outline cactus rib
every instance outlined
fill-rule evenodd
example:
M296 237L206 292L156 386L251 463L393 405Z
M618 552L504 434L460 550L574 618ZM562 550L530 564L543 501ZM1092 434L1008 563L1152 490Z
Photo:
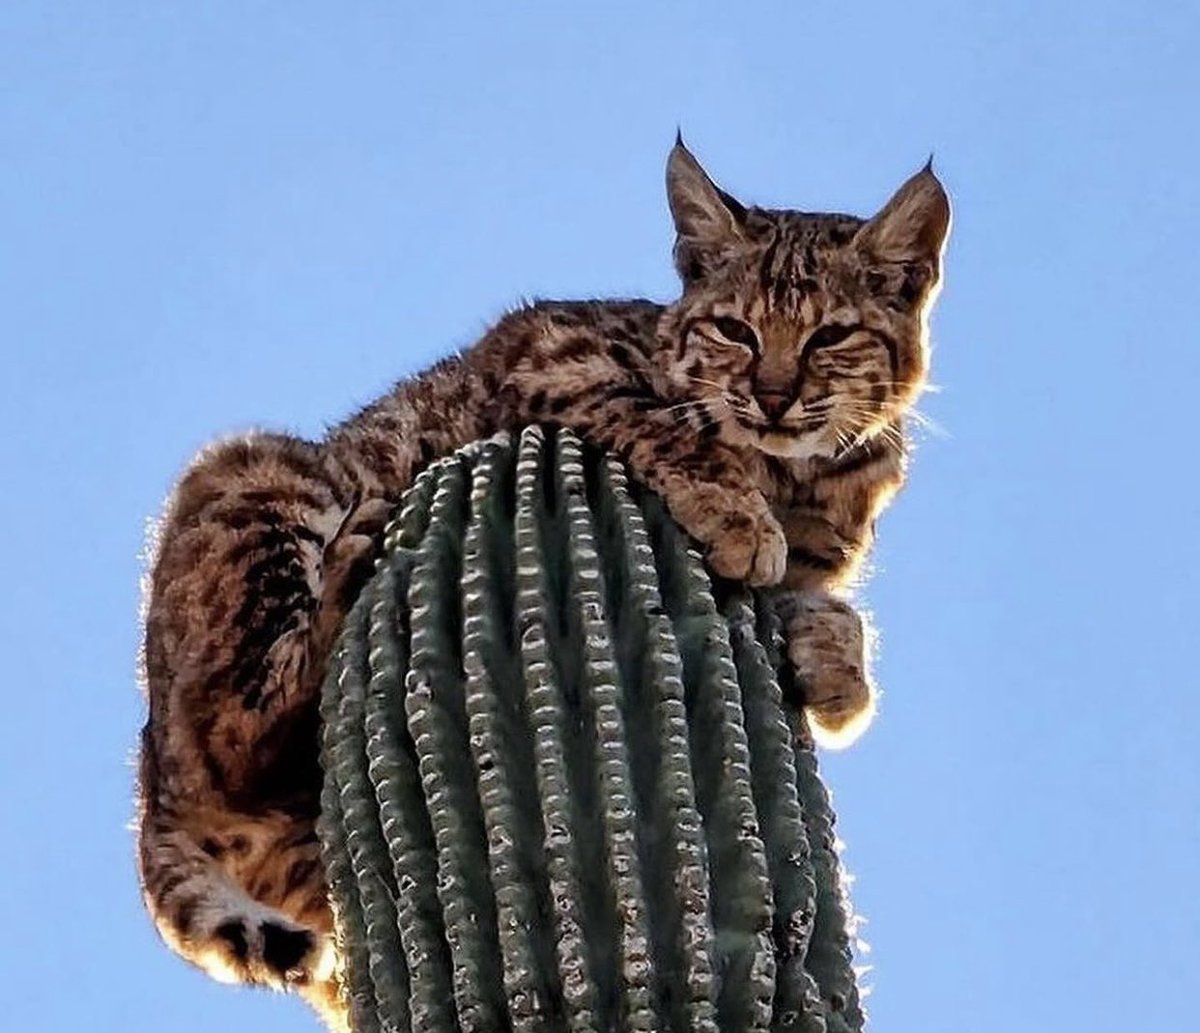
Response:
M656 499L632 484L620 462L594 452L567 432L530 427L514 442L505 435L471 446L422 473L387 530L378 570L348 617L322 693L324 787L319 824L353 1026L358 1033L603 1033L614 1030L654 1033L841 1033L864 1028L851 954L852 919L832 830L833 815L801 716L785 707L775 674L780 658L778 622L766 599L710 581L699 556Z

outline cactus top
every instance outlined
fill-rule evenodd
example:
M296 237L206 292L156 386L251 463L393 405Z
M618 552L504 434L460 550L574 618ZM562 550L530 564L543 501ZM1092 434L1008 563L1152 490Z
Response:
M337 920L341 962L356 1031L628 1031L860 1030L863 1022L849 949L850 910L841 888L829 803L799 714L784 705L775 675L780 659L779 621L762 598L740 592L718 599L697 555L654 497L636 491L619 463L586 450L573 435L529 428L514 445L505 435L466 449L422 474L388 532L384 557L346 622L323 695L325 785L319 826Z

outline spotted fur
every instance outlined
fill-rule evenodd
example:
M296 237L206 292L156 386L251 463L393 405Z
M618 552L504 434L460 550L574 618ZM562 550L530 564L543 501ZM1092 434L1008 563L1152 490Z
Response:
M313 826L318 809L317 698L327 655L349 603L369 575L386 516L423 466L473 440L535 420L565 426L622 456L702 546L717 575L778 588L787 619L793 684L823 736L849 738L864 726L873 706L862 620L842 597L871 541L876 517L905 476L904 415L924 386L927 367L926 318L937 287L950 207L928 166L907 181L874 219L746 207L715 186L680 140L670 154L667 179L683 291L669 306L643 301L538 302L505 316L474 348L407 381L315 443L261 432L218 443L197 456L176 487L162 521L148 582L144 650L149 709L141 750L139 853L146 903L167 943L217 978L300 990L335 1029L347 1028L331 946L331 923Z

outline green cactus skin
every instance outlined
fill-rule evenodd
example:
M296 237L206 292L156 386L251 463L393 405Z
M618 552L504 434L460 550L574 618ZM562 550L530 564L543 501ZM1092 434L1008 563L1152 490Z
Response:
M656 499L634 488L619 462L592 453L570 434L531 427L513 444L506 435L474 445L423 472L388 530L378 570L347 618L322 696L324 785L320 827L354 1028L360 1033L600 1033L617 1030L633 1033L853 1033L865 1028L850 948L852 913L843 889L830 806L801 715L785 707L775 675L781 654L780 623L766 600L740 590L715 593L699 556Z

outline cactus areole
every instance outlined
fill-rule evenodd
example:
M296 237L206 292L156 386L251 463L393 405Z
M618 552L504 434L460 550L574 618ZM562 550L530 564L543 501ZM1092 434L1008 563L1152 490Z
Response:
M422 473L390 527L377 571L349 615L324 690L322 838L354 1027L357 1033L660 1031L847 1031L863 1029L829 803L799 714L784 705L776 678L781 646L778 621L765 599L735 589L716 594L699 557L656 499L632 486L620 462L592 452L568 433L532 428L471 446Z

